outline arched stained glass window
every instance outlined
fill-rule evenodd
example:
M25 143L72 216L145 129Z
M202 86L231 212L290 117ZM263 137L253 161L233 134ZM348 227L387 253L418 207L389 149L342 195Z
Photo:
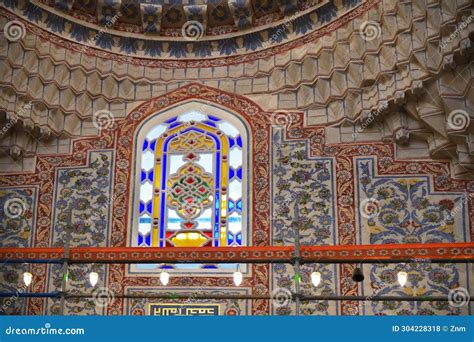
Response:
M145 247L201 247L240 246L246 244L247 234L247 214L248 202L247 198L248 146L246 127L242 121L228 112L209 106L205 106L209 113L188 109L189 105L152 117L140 130L138 143L140 148L136 156L137 167L136 172L140 182L135 194L134 209L136 230L133 245Z

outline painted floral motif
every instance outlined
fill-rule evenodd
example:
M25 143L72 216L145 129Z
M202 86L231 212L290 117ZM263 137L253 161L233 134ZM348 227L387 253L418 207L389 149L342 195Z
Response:
M451 289L457 288L461 286L466 287L467 282L465 277L466 266L462 266L453 264L435 264L427 262L428 263L410 263L393 267L393 265L372 265L370 275L370 283L374 296L426 296L430 297L435 296L440 296L447 297ZM370 306L362 310L361 314L392 315L453 315L468 314L468 306L458 307L452 306L447 302L409 302L387 301L370 301ZM407 284L402 288L397 281L397 272L404 271L408 273L408 279Z
M332 160L325 158L319 158L312 160L307 157L306 143L297 142L283 142L277 133L273 141L274 150L273 181L274 185L273 212L273 238L274 244L285 245L293 245L295 236L294 226L298 224L301 244L306 245L327 245L334 244L335 233L333 177L331 172ZM295 219L295 207L298 203L299 217Z
M27 290L22 281L21 275L24 270L22 269L23 265L19 264L11 264L9 265L2 265L2 270L0 273L0 291L4 293L11 293L12 296L0 298L0 316L5 315L22 315L26 313L26 298L20 298L19 295Z
M299 228L300 240L302 245L329 245L334 244L336 233L334 210L335 206L334 199L332 168L332 161L327 158L308 159L306 143L287 141L282 141L281 132L276 132L273 137L273 185L273 245L294 245L295 235L295 227ZM283 289L292 290L296 281L292 265L278 264L272 267L273 273L273 289ZM336 295L336 265L319 265L317 271L321 273L323 281L316 290L318 295ZM310 315L321 315L336 314L337 307L325 301L302 303L301 314ZM310 274L316 270L313 265L302 265L299 274L301 292L308 295L315 294L311 282ZM289 315L295 312L295 302L280 306L272 305L273 314L282 315Z
M374 244L399 243L427 243L464 241L465 235L462 221L466 211L463 194L435 194L431 191L429 182L427 177L375 177L373 169L374 165L373 160L358 160L358 168L360 179L360 189L363 199L360 199L359 205L361 213L362 226L367 225L371 234L368 243ZM372 202L372 208L365 206L368 202ZM455 206L459 210L453 215ZM372 212L364 212L368 210Z
M0 247L31 247L34 228L34 217L36 198L36 188L30 188L22 189L20 188L4 188L0 190Z
M283 293L287 290L291 292L295 291L294 287L295 281L299 280L300 286L300 293L306 295L316 295L329 296L337 294L336 283L337 285L336 269L336 265L305 265L301 265L299 277L295 275L292 265L282 264L276 264L272 267L273 273L273 280L272 291L280 291ZM322 300L323 301L301 302L300 314L305 315L334 315L338 314L338 307L332 304L328 301ZM283 304L273 301L272 310L271 314L276 315L293 315L296 311L296 305L293 300ZM313 287L311 281L311 273L316 271L321 273L321 284L316 288Z
M67 291L70 293L97 293L102 286L100 282L106 279L106 270L107 266L96 264L90 265L69 265L67 279ZM105 293L100 296L89 298L72 298L65 301L64 311L66 315L99 315L104 314L105 307L109 299L113 297L111 289L108 298ZM63 275L62 265L50 265L48 268L48 278L50 279L48 289L49 292L57 292L61 290ZM47 315L56 315L60 314L60 299L52 299L47 302L45 310ZM96 272L99 276L99 282L96 287L92 287L89 281L89 272Z
M373 159L358 159L357 164L357 171L360 187L359 191L360 221L361 228L369 226L367 230L361 230L363 244L462 242L467 234L464 218L466 211L463 193L434 193L431 189L428 177L409 177L379 176L375 175ZM467 266L458 264L435 264L429 263L411 263L397 266L382 264L373 265L370 269L370 284L365 284L364 290L371 296L447 296L450 290L461 286L467 288ZM362 314L391 315L450 315L467 314L467 306L459 308L452 306L447 302L424 302L370 301L370 305L365 305L362 309ZM408 283L402 288L398 283L396 274L400 271L408 272ZM370 202L372 206L366 204Z
M85 168L70 168L59 170L57 175L58 183L56 191L55 210L54 209L53 246L64 245L65 233L70 228L71 236L71 246L105 246L106 242L109 223L109 213L112 201L111 196L111 182L112 170L111 165L113 157L112 152L91 152L90 157L90 165Z

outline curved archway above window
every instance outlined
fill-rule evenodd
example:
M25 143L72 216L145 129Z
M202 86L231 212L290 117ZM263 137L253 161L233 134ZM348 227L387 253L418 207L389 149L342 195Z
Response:
M203 247L241 246L247 244L249 222L249 176L250 144L247 124L237 115L215 106L197 101L190 101L151 116L141 125L136 134L134 159L135 163L134 186L132 205L132 223L133 231L131 245L146 247Z

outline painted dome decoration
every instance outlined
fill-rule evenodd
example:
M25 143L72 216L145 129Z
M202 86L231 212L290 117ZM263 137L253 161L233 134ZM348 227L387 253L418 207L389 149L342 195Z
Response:
M1 11L12 19L22 19L30 31L41 29L43 36L53 35L82 44L81 53L86 48L100 49L117 54L125 54L129 57L136 57L160 59L195 59L212 58L246 54L258 51L279 48L274 52L281 51L281 46L287 43L321 36L321 31L334 28L333 22L339 19L346 22L376 4L378 0L199 0L24 0L4 1L4 7Z

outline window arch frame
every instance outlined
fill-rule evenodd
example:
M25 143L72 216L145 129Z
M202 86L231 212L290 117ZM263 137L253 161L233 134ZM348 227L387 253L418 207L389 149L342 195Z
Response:
M128 242L129 246L137 247L138 243L138 225L141 178L140 180L142 149L143 143L147 134L155 127L171 119L191 112L195 112L216 117L228 122L234 126L239 132L242 140L242 246L249 246L251 242L252 203L251 176L253 154L251 130L251 126L244 117L236 112L220 106L217 104L197 99L192 99L188 101L177 103L171 106L150 115L137 126L134 132L133 141L131 185L131 193L129 213L130 215L129 224L129 237ZM153 202L155 195L153 186ZM152 234L154 229L152 225ZM156 165L154 162L154 169Z

